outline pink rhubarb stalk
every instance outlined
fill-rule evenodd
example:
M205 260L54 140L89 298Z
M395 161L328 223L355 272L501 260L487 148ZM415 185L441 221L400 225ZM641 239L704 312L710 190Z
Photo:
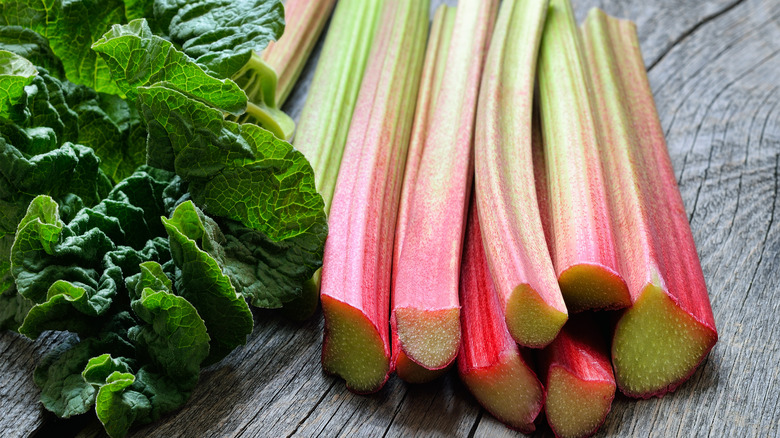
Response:
M396 225L393 264L397 266L406 233L411 196L415 187L416 179L428 130L429 123L440 88L446 63L455 16L455 8L441 5L435 13L430 33L417 100L414 123L408 153L398 213L398 220ZM401 349L394 318L391 318L392 348L392 367L400 378L411 383L422 383L430 381L442 375L446 369L431 371L412 361ZM395 284L395 274L392 282Z
M552 229L552 257L561 290L569 311L576 312L588 309L614 309L629 306L630 298L626 284L619 272L615 240L610 218L602 168L599 159L597 132L589 94L590 86L582 50L582 43L569 0L551 0L539 57L539 83L541 116L547 171Z
M547 9L547 1L513 1L503 2L486 62L480 95L475 142L476 162L476 198L485 239L485 249L510 332L515 340L523 346L542 347L550 343L567 319L567 313L545 240L535 191L531 144L533 93L537 54Z
M585 23L583 33L589 67L593 81L594 99L602 141L601 156L605 166L610 200L620 252L620 265L628 283L632 306L622 314L616 326L612 343L612 359L618 386L626 395L646 398L672 391L692 374L716 342L717 332L700 263L667 149L640 51L634 23L613 18L598 10L592 10Z
M374 47L372 49L349 133L329 218L329 235L326 242L322 274L321 296L325 322L322 362L325 371L343 377L352 391L363 393L372 392L382 388L390 370L389 316L393 239L403 173L414 114L414 102L417 94L427 35L429 2L417 0L400 0L386 3Z
M539 368L545 388L545 411L548 422L556 436L560 438L580 438L593 435L603 423L614 399L616 385L608 353L608 349L600 326L590 315L584 314L571 318L553 342L539 354Z
M462 343L457 362L460 377L479 402L495 417L510 427L526 433L534 431L534 421L542 409L544 398L542 385L524 359L518 346L508 331L505 321L503 307L493 283L484 249L476 205L472 205L466 237L465 248L461 270L460 296L462 303Z
M455 359L459 347L460 331L458 282L467 204L471 188L473 171L472 142L477 99L484 55L498 4L498 0L465 0L458 3L444 74L428 130L407 215L406 234L395 271L395 283L392 314L402 350L409 358L421 366L433 370L445 368Z
M285 31L278 41L271 42L262 53L263 60L277 72L276 96L277 107L281 107L289 95L317 41L334 6L336 0L287 0L284 5L285 15Z

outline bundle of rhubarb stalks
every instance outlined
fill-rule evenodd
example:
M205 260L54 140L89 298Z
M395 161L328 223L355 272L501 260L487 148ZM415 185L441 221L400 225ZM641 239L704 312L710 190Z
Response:
M457 7L440 6L429 29L429 0L340 0L336 6L294 144L311 161L328 213L329 230L322 271L313 281L319 288L325 323L322 361L325 371L342 377L355 393L379 391L392 373L413 384L437 378L456 362L459 375L478 401L493 415L512 429L532 432L542 411L557 437L591 436L604 421L617 389L635 399L665 395L687 379L715 344L717 335L703 275L654 104L633 23L592 10L579 28L568 0L502 0L460 0Z

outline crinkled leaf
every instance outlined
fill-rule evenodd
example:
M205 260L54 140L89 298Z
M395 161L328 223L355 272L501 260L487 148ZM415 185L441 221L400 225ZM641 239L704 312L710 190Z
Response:
M111 70L118 85L124 93L134 99L138 93L136 88L161 82L184 93L191 99L198 99L224 111L236 114L242 113L247 105L246 95L231 79L218 79L205 71L188 56L174 47L172 43L152 33L145 20L139 19L124 25L116 25L93 45L93 50L101 55Z
M10 118L12 106L19 103L24 94L24 87L30 84L37 74L37 70L32 63L26 59L18 55L4 50L0 50L0 117Z
M170 219L162 219L169 236L172 257L177 268L176 281L176 292L193 304L205 322L211 341L211 351L206 363L215 363L223 358L238 346L246 343L246 338L253 328L253 321L251 313L244 298L236 292L229 278L221 271L220 266L209 254L199 248L198 243L204 246L209 245L211 240L204 225L205 216L188 200L177 207ZM215 224L210 232L219 232Z
M174 380L187 382L197 380L201 363L209 355L209 337L204 323L194 306L185 299L165 291L155 291L147 287L143 291L140 299L133 301L132 308L136 315L147 324L132 328L129 333L130 338L144 351L154 365L163 371Z
M256 306L267 308L278 308L301 297L307 282L322 265L322 250L327 234L327 226L319 223L307 233L276 243L263 234L232 220L223 220L220 225L225 237L219 256L215 256L223 266L223 270L231 279L236 289Z
M133 365L134 361L123 357L113 358L110 354L106 353L99 356L94 357L89 360L82 374L82 376L87 383L98 386L105 384L109 376L114 372L127 373L131 373L134 367Z
M173 293L173 287L171 279L167 276L162 265L153 261L140 263L140 272L130 277L126 281L131 300L135 300L140 298L143 290L147 288L154 290L162 290L168 292Z
M106 378L105 384L100 387L96 399L96 415L111 438L124 437L137 418L147 416L152 407L149 401L143 394L128 388L135 382L135 375L116 371Z
M181 47L191 57L219 76L225 78L230 77L247 63L253 51L261 52L270 41L278 39L282 35L284 28L284 9L281 0L155 0L154 5L154 13L159 27L166 30L170 39Z
M77 86L69 92L68 103L78 115L78 142L93 149L101 159L100 167L114 182L118 182L131 175L137 167L145 163L146 157L146 130L134 106L117 96L95 92L87 87Z
M116 94L120 92L111 79L110 73L104 62L90 48L91 44L106 32L112 24L125 22L124 5L123 0L5 0L0 5L1 24L22 26L34 30L47 39L52 50L61 59L67 78L72 82L88 86L102 92Z
M47 40L38 33L33 30L19 26L0 26L0 50L7 50L25 58L35 65L44 68L59 78L64 78L64 72L61 61L52 51Z
M161 163L173 158L171 163L177 174L190 183L190 192L194 201L210 215L225 217L236 220L267 235L272 240L279 241L310 232L314 228L326 223L322 197L316 192L312 170L306 158L288 143L278 139L268 132L252 124L241 125L224 120L220 112L165 86L153 86L139 90L139 105L150 132L158 139L148 144L149 160Z
M157 420L162 416L179 408L186 403L197 380L194 380L185 382L181 381L176 381L165 375L154 371L151 366L143 366L136 374L136 380L132 389L141 393L149 399L151 406L151 410L146 418L138 418L137 421L141 424L145 424Z
M94 403L96 391L95 387L84 379L82 373L91 358L107 353L117 357L126 357L133 352L132 347L121 337L126 331L126 326L133 321L126 313L116 315L104 328L104 334L98 337L89 338L80 342L74 337L70 337L45 356L35 370L33 377L37 386L41 388L41 400L45 408L51 411L60 417L67 418L71 416L86 413Z
M36 339L44 330L70 331L82 335L94 334L96 322L94 317L104 314L109 309L117 289L113 288L94 289L88 286L74 284L66 281L58 280L49 288L46 301L36 305L30 310L19 329L20 333L32 339Z

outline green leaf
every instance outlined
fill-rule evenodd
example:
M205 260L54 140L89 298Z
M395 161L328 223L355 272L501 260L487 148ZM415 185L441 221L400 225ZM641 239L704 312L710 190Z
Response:
M299 301L306 294L312 295L308 282L322 265L322 253L327 233L327 225L323 224L313 227L306 233L278 242L273 241L262 233L247 227L236 221L222 220L221 225L226 240L222 245L222 256L216 257L223 266L223 270L230 278L236 289L252 302L254 306L266 308L278 308L288 303ZM313 305L316 306L317 295L315 291Z
M133 301L132 308L136 315L147 324L132 328L129 333L130 339L145 351L154 365L176 381L189 382L197 380L201 363L209 355L209 337L204 323L194 306L185 299L165 291L155 291L147 287L143 291L140 299Z
M78 142L93 149L101 159L100 166L104 173L117 183L131 175L138 167L146 162L146 142L147 132L134 106L117 96L97 92L82 86L74 88L69 94L68 103L78 115Z
M69 331L83 335L94 334L96 323L94 317L104 314L110 306L116 293L116 288L95 289L84 285L80 286L63 280L58 280L49 288L46 301L32 307L19 328L19 333L35 340L42 332L48 330Z
M220 112L165 86L153 86L140 89L138 102L149 130L158 140L148 143L150 161L161 163L173 159L172 164L177 174L190 183L189 189L194 201L210 215L225 217L239 221L248 227L261 231L274 241L279 241L309 232L325 223L324 202L315 189L313 171L303 155L286 142L278 139L268 132L252 124L241 125L224 120Z
M123 0L6 0L0 4L0 17L4 17L2 24L21 26L35 31L47 39L52 50L62 62L67 78L74 83L85 85L102 92L118 94L119 90L112 81L109 70L103 61L90 48L91 44L106 32L112 24L125 22Z
M206 230L206 217L189 200L178 206L170 219L161 218L169 236L173 261L177 268L176 281L177 293L193 304L205 322L211 341L211 350L207 363L215 363L223 358L238 346L244 344L253 327L252 315L243 297L237 294L228 277L221 271L220 266L207 252L199 248L198 243L205 247L210 247L212 238L209 234L220 233L213 221Z
M146 418L138 418L139 424L144 424L158 420L161 416L178 409L186 403L196 382L195 380L188 382L176 381L165 375L154 371L151 366L144 366L136 374L136 380L132 389L141 393L151 402L151 410Z
M14 53L28 60L34 65L45 68L55 76L60 78L64 78L64 72L61 61L52 51L47 40L38 33L33 30L18 26L0 26L0 50L6 50Z
M7 51L0 50L0 117L10 118L12 106L18 104L20 99L24 96L24 87L28 85L32 82L33 77L37 75L37 71L32 63L18 55Z
M89 360L100 348L100 343L94 339L78 342L72 338L67 342L60 344L49 354L45 356L41 364L34 371L34 381L41 389L41 401L45 408L62 418L66 418L88 412L95 400L96 389L84 380L81 374Z
M151 409L151 405L147 397L136 391L128 389L135 381L135 375L126 372L114 371L100 388L97 395L95 408L98 418L111 438L124 437L137 418L146 416Z
M94 357L89 360L82 374L82 376L87 383L98 386L105 384L109 376L114 372L127 373L131 373L133 369L133 361L126 358L121 357L114 359L110 354L106 353L99 356Z
M205 71L189 57L174 47L172 43L153 34L144 19L139 19L124 25L116 25L92 46L93 50L101 55L111 70L117 84L132 100L137 96L137 88L161 82L184 93L191 99L198 99L224 111L235 114L243 113L247 103L245 93L231 79L218 79Z
M165 274L163 266L156 262L149 261L139 264L140 272L127 279L128 290L131 300L135 300L140 298L143 290L150 287L153 290L162 290L168 292L173 293L173 287L171 279Z
M281 0L236 0L228 2L217 0L156 0L154 7L155 17L160 28L167 29L167 34L171 41L184 48L185 53L220 77L226 78L230 77L249 61L253 51L261 52L270 41L278 39L284 31L284 9Z

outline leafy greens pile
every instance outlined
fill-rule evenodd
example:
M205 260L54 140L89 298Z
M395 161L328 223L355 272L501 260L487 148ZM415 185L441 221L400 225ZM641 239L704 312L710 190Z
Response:
M259 307L277 308L301 298L306 282L320 266L327 229L322 199L315 189L311 165L292 146L258 125L232 122L246 119L247 108L268 105L274 94L241 89L257 64L257 52L283 32L283 9L279 0L146 0L0 0L0 328L14 329L33 339L48 329L78 334L54 350L36 369L34 377L44 406L62 418L94 410L110 436L123 436L132 425L150 422L186 403L202 366L217 362L245 341L254 324L246 300ZM252 104L257 95L266 101Z

